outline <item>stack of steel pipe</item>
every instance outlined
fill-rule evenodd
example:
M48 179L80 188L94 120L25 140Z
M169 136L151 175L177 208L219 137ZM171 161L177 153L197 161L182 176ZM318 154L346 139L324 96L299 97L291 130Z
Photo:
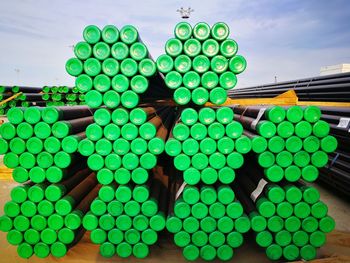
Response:
M163 230L165 226L166 205L162 203L167 200L167 186L163 186L154 180L152 170L157 164L157 156L163 153L165 143L174 120L174 112L169 106L153 107L152 102L157 99L171 98L171 92L165 88L161 75L157 72L155 64L150 56L146 47L140 40L138 32L133 26L125 26L119 31L115 26L106 26L101 30L95 26L87 26L84 31L83 36L85 41L75 45L75 54L77 58L70 59L66 64L67 72L76 77L76 86L85 96L86 104L97 109L94 114L94 122L86 128L86 139L79 142L79 152L87 158L88 167L97 172L97 179L103 186L99 193L99 197L91 205L91 212L86 218L86 228L92 231L90 236L93 243L100 244L100 254L106 257L110 257L116 254L123 258L133 255L138 258L148 257L149 247L157 241L157 232ZM96 217L99 221L99 225L95 225ZM146 107L137 107L141 103Z
M74 92L78 91L89 106L12 108L8 113L9 122L0 126L0 154L4 154L4 164L13 170L13 180L22 184L11 191L12 200L5 204L5 215L0 218L0 230L8 232L8 242L17 246L20 257L28 258L32 255L61 257L89 229L92 242L100 245L100 254L105 257L114 256L144 258L150 254L150 246L157 242L159 233L165 228L174 235L174 243L183 249L185 259L230 260L244 240L243 235L252 228L258 245L265 248L268 258L278 260L311 259L316 256L316 249L325 243L325 234L334 229L334 220L327 215L328 208L320 199L318 191L298 181L313 182L320 174L334 173L346 191L347 166L344 160L349 161L347 133L350 121L348 111L336 112L331 108L322 108L323 115L318 107L221 107L227 97L226 90L234 87L237 81L236 76L246 68L246 62L242 56L237 55L237 43L228 38L229 30L225 23L217 23L211 28L205 23L199 23L192 28L188 23L179 23L175 29L175 38L167 41L165 53L154 63L136 29L129 25L118 30L115 26L107 25L101 30L95 26L85 27L83 34L84 40L73 47L76 58L69 59L66 65L67 72L76 78ZM47 89L48 93L67 92L67 88ZM217 106L202 107L208 100ZM338 139L341 144L335 153ZM183 108L186 103L192 107Z
M28 108L11 108L8 113L8 122L0 125L0 150L4 157L4 164L13 170L12 173L14 181L23 184L12 189L11 194L11 200L6 203L4 207L5 215L0 217L0 224L1 230L7 232L7 239L10 244L18 246L17 251L20 257L29 258L34 254L42 258L47 257L50 253L57 258L65 255L68 249L78 241L84 232L82 225L82 218L89 209L89 205L97 195L99 188L97 181L96 174L87 168L85 161L77 151L79 141L85 138L85 130L88 124L93 121L92 113L90 109L86 107L71 108L67 107L48 108L30 107Z
M338 142L338 147L335 152L330 153L328 163L326 167L320 169L320 174L319 178L321 182L325 185L330 187L338 193L340 193L346 196L350 196L350 174L349 170L350 154L350 142L349 138L350 120L350 109L343 107L328 107L324 106L320 108L322 112L321 119L329 123L330 129L330 134L336 138Z
M211 28L208 24L201 22L192 27L189 23L183 22L177 24L174 31L175 37L168 40L165 45L165 54L160 56L157 60L157 69L165 75L165 82L168 88L174 91L174 99L179 105L192 104L203 105L208 101L218 105L224 103L227 98L226 90L234 88L237 82L237 75L244 71L246 67L246 60L240 55L236 55L238 49L238 45L234 40L229 38L229 28L226 24L221 22L214 24Z
M40 94L39 94L42 90L42 88L38 87L26 87L12 86L14 87L6 86L0 86L0 102L9 98L15 95L20 92L22 92L22 94L9 101L2 104L1 103L0 110L0 115L2 115L6 114L9 109L13 107L27 107L35 105L38 106L45 106L45 102L42 99Z
M257 244L266 250L267 257L272 260L279 260L283 258L289 261L301 258L304 260L310 260L316 258L316 249L324 245L326 241L326 234L332 231L335 226L335 222L331 217L327 215L328 209L327 205L320 201L320 194L316 188L299 183L292 183L285 181L278 185L264 180L264 174L257 164L246 163L237 173L237 184L233 186L237 196L243 205L245 212L249 215Z
M278 182L284 179L288 181L295 182L301 178L307 182L311 182L316 180L318 176L318 168L322 168L327 164L328 158L327 153L334 152L337 147L337 141L335 137L329 134L330 129L328 123L320 119L322 114L318 107L312 106L303 108L296 106L285 108L277 106L267 107L255 106L249 107L233 107L235 114L234 119L242 123L245 130L244 133L252 139L253 145L253 152L255 152L259 165L263 167L266 178L273 182Z
M158 99L171 98L171 92L165 88L164 82L161 75L157 72L155 63L149 54L147 48L142 42L136 28L130 25L125 26L119 30L114 25L107 25L101 30L96 26L92 25L85 28L83 34L84 41L77 43L74 48L74 53L76 57L68 60L66 64L66 69L69 74L76 77L75 85L81 93L85 93L85 101L88 106L95 108L104 105L109 108L113 109L118 107L119 105L129 109L135 108L139 104L140 100L147 98Z
M296 93L300 101L323 101L350 102L350 94L348 90L350 86L350 73L342 73L340 74L329 75L297 80L282 82L237 89L229 91L229 98L261 98L277 96L289 90L294 90Z
M70 88L72 87L62 86L44 86L42 89L42 100L46 102L46 106L65 106L84 105L85 103L85 96L84 94L80 94L78 88L76 87Z

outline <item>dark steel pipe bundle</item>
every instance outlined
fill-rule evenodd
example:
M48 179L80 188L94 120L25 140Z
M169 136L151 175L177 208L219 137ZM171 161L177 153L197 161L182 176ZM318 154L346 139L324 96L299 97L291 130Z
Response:
M270 84L252 87L237 89L229 91L229 98L264 98L275 97L289 90L294 90L301 101L323 101L346 102L350 101L350 94L348 90L350 86L350 73L340 73L342 74L337 74L304 79Z

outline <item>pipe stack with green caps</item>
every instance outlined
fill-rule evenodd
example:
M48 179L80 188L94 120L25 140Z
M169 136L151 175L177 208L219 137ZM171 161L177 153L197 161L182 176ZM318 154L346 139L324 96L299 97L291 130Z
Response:
M44 86L42 90L42 100L46 102L46 106L63 106L67 105L68 106L81 105L85 104L85 95L80 93L79 94L79 89L76 87L70 88L72 87L62 86Z
M267 257L272 260L279 260L283 258L289 261L298 259L309 260L316 258L316 249L326 244L326 234L332 231L335 226L335 222L331 217L327 215L328 209L327 205L320 200L320 194L316 188L298 183L293 184L289 182L285 182L280 185L269 183L263 179L264 175L258 166L247 163L243 168L237 172L237 184L233 186L237 197L243 205L246 213L249 215L257 244L261 247L265 249Z
M205 184L211 185L217 182L228 184L233 182L235 177L234 170L239 168L244 164L244 159L243 155L247 153L251 150L251 140L246 136L242 135L243 131L242 125L238 122L234 120L234 113L232 109L227 107L221 107L216 109L210 108L202 108L197 112L195 109L189 108L184 109L181 113L180 119L175 125L172 130L171 138L167 141L165 149L166 153L174 158L174 164L176 169L183 172L184 182L190 185L195 185L201 182Z
M85 137L85 129L93 120L91 109L83 106L73 108L67 107L52 107L42 108L38 107L20 108L14 108L10 109L7 115L9 122L5 123L0 126L1 137L1 154L5 154L4 159L4 164L13 170L13 179L20 184L30 180L35 183L40 183L47 181L54 183L61 181L65 177L69 176L71 168L80 161L81 156L77 152L78 142Z
M227 261L233 258L234 253L234 249L240 247L243 242L243 234L250 230L250 220L247 215L243 213L243 208L240 202L236 200L235 194L230 185L219 185L212 186L204 184L190 185L183 184L182 186L178 185L177 190L173 196L173 202L171 202L166 224L167 230L174 235L174 243L183 249L183 255L186 260L192 261L201 258L208 261L214 260L216 257L223 261Z
M175 37L168 40L165 45L165 50L166 54L160 56L157 60L157 69L165 75L165 82L168 88L174 90L173 98L177 104L184 105L191 102L198 105L203 105L209 101L214 104L218 105L224 103L227 98L226 90L234 88L237 82L236 75L242 73L246 67L246 60L240 55L236 55L238 49L238 45L234 40L229 38L229 29L228 25L222 22L216 23L211 27L207 24L203 22L198 23L192 29L191 25L185 22L179 22L174 29Z
M258 162L264 169L266 178L273 182L278 182L284 179L291 182L295 182L300 179L310 182L316 181L318 175L318 168L324 167L328 160L327 154L333 152L337 147L337 141L334 136L329 135L330 128L328 123L320 119L321 113L320 108L313 106L303 108L296 106L284 108L278 106L266 107L253 106L251 107L234 107L235 116L235 120L241 122L245 130L244 133L252 139L252 149L257 154Z
M127 25L118 30L114 25L107 25L101 31L97 26L91 25L85 28L83 32L84 41L77 43L74 47L74 53L76 57L68 60L66 64L66 71L72 76L76 76L75 85L79 91L85 95L85 102L89 107L96 108L104 105L108 108L115 109L120 105L129 109L135 108L138 104L140 99L139 94L143 97L160 98L168 97L169 92L164 85L160 75L157 72L155 63L149 55L147 47L141 42L137 29L131 25ZM149 90L150 83L152 83L152 90Z
M168 201L168 190L160 180L152 178L144 184L139 184L131 183L123 185L114 183L102 186L96 199L91 203L90 212L83 218L83 226L90 232L90 237L93 244L100 244L100 254L105 257L111 257L116 254L120 257L125 258L132 255L138 258L144 258L148 256L149 252L149 247L157 242L158 238L157 232L162 231L165 227L165 218Z
M0 217L0 230L7 233L7 241L12 245L18 246L17 251L18 255L23 258L28 258L34 255L41 258L47 257L50 253L55 257L63 257L67 252L69 248L79 241L85 231L82 226L82 218L88 210L90 204L97 195L100 186L97 184L96 175L86 168L78 172L63 182L55 184L44 183L40 184L35 184L31 182L13 188L11 192L11 200L6 203L4 207L4 215Z
M157 72L155 64L149 55L146 47L139 39L138 31L132 26L128 25L123 27L120 31L114 26L106 26L101 30L95 26L89 26L85 28L83 35L85 42L79 42L75 47L75 54L77 58L70 59L66 64L67 73L76 77L76 86L80 92L85 93L86 104L93 108L98 108L94 114L94 122L86 128L86 139L79 142L79 152L84 156L88 157L87 162L89 168L97 172L98 181L103 185L99 193L99 197L91 206L91 213L100 217L103 222L90 235L93 242L100 244L100 254L106 257L112 256L116 253L123 258L132 255L142 259L147 256L149 252L148 246L157 241L157 232L165 228L165 213L161 212L156 215L151 214L158 211L157 205L152 198L152 190L150 194L145 184L151 180L149 173L157 164L157 158L164 150L164 146L173 122L174 114L170 107L136 107L145 99L157 99L169 97L170 92L163 83L161 75ZM138 198L132 200L124 198L142 189L148 193L141 202ZM96 215L95 208L100 202L105 203L105 207L111 203L111 210L99 210ZM135 218L136 223L126 228L126 224ZM148 206L152 206L152 213L146 210ZM91 225L87 224L87 229L92 230ZM160 197L154 192L156 200ZM118 233L122 233L120 241Z
M37 87L26 87L12 86L14 87L6 86L0 86L0 102L9 98L15 95L20 92L22 92L22 94L11 100L0 105L0 115L2 115L6 114L9 109L13 107L27 107L35 105L38 106L45 106L45 102L43 102L41 97L42 96L38 93L41 92L41 88Z
M28 108L11 108L8 113L9 122L0 125L0 143L1 154L4 154L4 164L8 167L13 169L12 173L14 181L23 184L12 189L11 194L12 200L6 203L4 209L5 215L0 218L0 226L2 231L8 232L7 237L8 242L13 245L18 245L18 254L24 258L28 258L34 254L40 257L47 257L50 253L56 257L61 257L65 255L69 247L83 235L82 218L89 208L89 205L97 195L98 189L96 175L87 168L85 162L77 152L78 142L84 138L86 126L93 121L91 110L86 107L50 107L46 108L30 107Z
M233 249L239 247L243 242L242 234L250 230L250 220L243 212L241 204L235 200L235 195L230 185L235 180L235 169L239 169L243 165L244 159L243 155L251 151L251 140L242 134L243 128L239 122L233 120L234 116L233 109L226 107L218 108L203 108L198 111L189 107L182 111L179 119L172 130L172 137L166 142L166 153L174 158L174 165L176 169L183 172L183 186L178 188L173 205L173 212L167 217L167 228L169 232L174 233L174 243L183 249L183 255L188 260L194 260L200 257L206 260L212 260L216 257L222 260L230 260L233 256Z

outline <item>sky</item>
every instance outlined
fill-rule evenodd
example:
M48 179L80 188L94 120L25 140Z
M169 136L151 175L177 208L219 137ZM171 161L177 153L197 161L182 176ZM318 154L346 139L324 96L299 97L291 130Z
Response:
M111 23L119 28L129 23L137 27L143 41L147 46L153 58L163 54L165 42L174 35L173 31L176 24L182 20L176 10L181 7L191 7L195 10L187 21L193 25L203 21L211 25L219 21L227 23L230 28L230 37L239 44L239 53L245 57L248 65L246 71L238 76L238 88L275 82L275 75L278 81L282 81L308 77L319 76L320 67L350 62L350 0L261 0L257 1L233 0L158 1L156 0L130 1L102 0L98 1L88 0L1 0L0 5L0 85L42 86L47 85L74 85L74 78L65 73L65 61L74 56L72 46L82 40L82 32L85 26L92 24L102 27Z

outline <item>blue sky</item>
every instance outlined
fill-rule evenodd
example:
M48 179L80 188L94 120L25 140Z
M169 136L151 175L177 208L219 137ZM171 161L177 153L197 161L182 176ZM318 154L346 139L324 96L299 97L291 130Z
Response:
M159 1L153 0L139 1L87 0L83 1L53 0L2 0L0 4L0 51L0 85L31 85L35 86L52 85L74 85L74 79L65 72L65 62L74 55L71 46L82 39L82 29L89 24L95 24L101 27L109 23L121 27L126 24L133 24L138 28L142 39L146 44L155 59L162 54L166 40L172 37L175 24L181 20L176 8L191 6L195 11L188 21L193 25L201 20L211 25L218 21L225 21L231 28L230 37L236 40L239 46L239 53L246 57L248 64L248 69L238 77L238 87L242 87L273 82L276 75L279 81L319 75L320 67L333 64L350 63L350 1L324 0L295 1L287 0L263 0L257 1L235 0L217 1L213 0L187 1Z

